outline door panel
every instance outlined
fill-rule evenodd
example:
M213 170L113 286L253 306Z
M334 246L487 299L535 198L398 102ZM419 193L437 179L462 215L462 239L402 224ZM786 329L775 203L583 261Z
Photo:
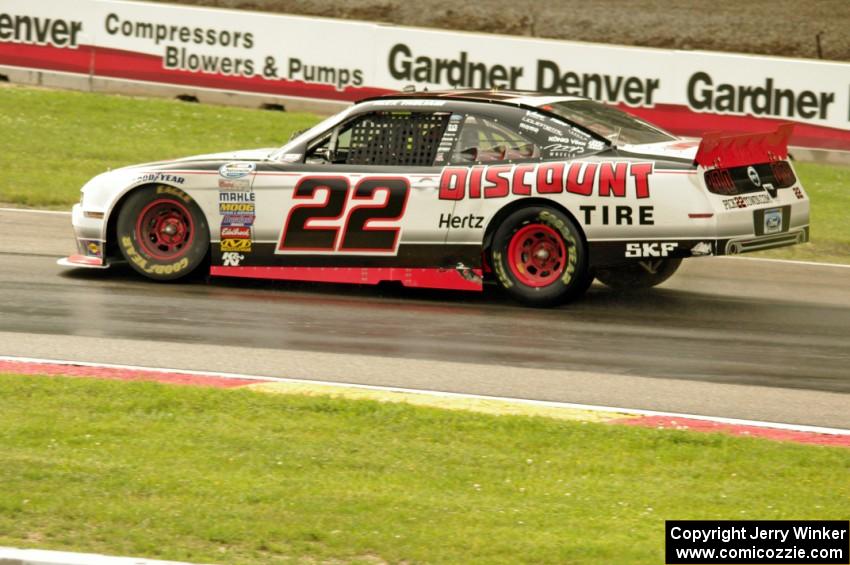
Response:
M398 167L304 166L273 165L278 170L258 172L254 185L256 204L256 221L254 232L257 252L243 260L243 265L277 265L300 264L335 266L370 265L389 265L443 266L443 253L440 249L445 243L454 202L438 199L439 168L435 167ZM372 174L369 169L381 169Z

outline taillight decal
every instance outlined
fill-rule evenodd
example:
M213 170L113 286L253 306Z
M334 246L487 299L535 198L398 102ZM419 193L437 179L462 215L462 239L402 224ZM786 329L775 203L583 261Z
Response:
M789 163L785 161L776 161L771 163L771 167L774 178L776 188L786 188L792 186L796 183L796 177Z
M713 193L725 195L732 195L736 193L736 186L728 169L714 169L705 173L705 180L707 188Z

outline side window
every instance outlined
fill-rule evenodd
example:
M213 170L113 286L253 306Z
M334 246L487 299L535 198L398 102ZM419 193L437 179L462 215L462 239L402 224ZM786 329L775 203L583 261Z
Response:
M417 112L370 112L340 126L332 132L320 139L306 152L306 163L320 163L354 165L412 166L433 166L440 142L449 120L449 113Z
M539 143L543 159L571 159L598 152L606 149L606 144L589 133L569 124L558 117L526 109L519 122L519 126L523 131L535 136ZM552 107L543 107L550 112Z
M460 133L451 158L451 163L481 163L504 162L519 160L532 160L540 158L540 150L537 144L512 128L492 120L478 116L468 115L461 128Z

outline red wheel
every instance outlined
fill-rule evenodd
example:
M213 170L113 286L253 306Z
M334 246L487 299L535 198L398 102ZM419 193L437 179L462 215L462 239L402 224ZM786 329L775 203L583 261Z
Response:
M138 216L136 227L136 237L138 241L152 258L167 261L180 258L189 248L194 239L195 229L191 214L183 204L174 200L161 198L154 201L147 205Z
M586 291L592 279L588 271L586 247L581 232L567 215L556 209L544 206L530 206L515 211L507 216L496 229L493 236L491 250L491 262L493 271L502 287L517 300L533 306L550 306L578 297Z
M511 237L508 248L508 265L514 275L521 283L531 287L544 287L554 282L563 274L566 264L568 253L562 236L550 226L543 224L528 224L521 228Z
M135 190L123 204L118 214L116 229L118 247L132 268L149 278L162 281L178 279L190 274L203 262L209 250L209 229L202 212L190 196L177 188L166 186L147 186Z

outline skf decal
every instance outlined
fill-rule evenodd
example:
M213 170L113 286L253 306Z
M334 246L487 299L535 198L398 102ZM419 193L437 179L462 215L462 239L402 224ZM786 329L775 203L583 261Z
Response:
M583 196L592 196L624 198L630 195L639 199L650 198L650 180L653 170L653 163L602 162L598 163L586 162L546 162L521 164L466 167L448 167L443 169L440 180L439 198L443 200L461 200L465 198L503 198L512 194L522 196L567 193Z
M625 257L634 258L649 258L666 257L679 246L677 242L646 242L642 243L626 243Z

